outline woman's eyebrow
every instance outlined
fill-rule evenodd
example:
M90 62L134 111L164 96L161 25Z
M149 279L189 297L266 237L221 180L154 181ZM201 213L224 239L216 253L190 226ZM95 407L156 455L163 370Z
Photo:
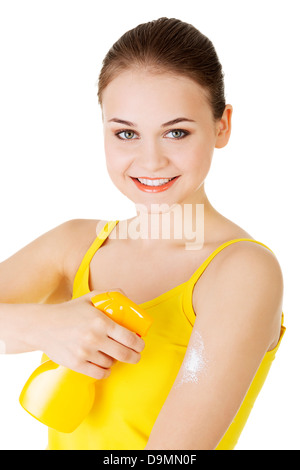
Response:
M165 127L185 121L190 122L197 122L193 120L183 117L179 117L175 119L167 122L161 125L161 127ZM139 127L135 123L117 118L113 118L108 121L109 122L114 122L129 126L134 127Z

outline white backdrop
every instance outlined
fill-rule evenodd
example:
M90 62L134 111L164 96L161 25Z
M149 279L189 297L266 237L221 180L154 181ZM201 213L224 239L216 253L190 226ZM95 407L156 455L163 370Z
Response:
M300 38L298 27L298 1L255 0L244 2L237 0L152 1L54 0L50 2L35 0L0 0L0 156L1 172L0 198L1 204L0 261L4 260L37 237L66 220L75 218L124 219L135 215L134 206L114 186L107 175L104 154L100 108L97 102L97 81L103 58L109 48L123 33L139 24L164 16L177 18L192 23L213 41L224 69L227 102L233 105L233 131L229 145L225 149L216 150L212 166L206 182L207 195L216 209L274 250L282 268L285 282L284 312L287 331L274 364L238 444L237 449L300 449L299 417L299 306L298 296L299 272L298 223L299 181L299 87L300 79L298 53ZM45 449L47 442L46 428L28 415L17 402L24 382L40 361L40 352L0 356L0 449Z

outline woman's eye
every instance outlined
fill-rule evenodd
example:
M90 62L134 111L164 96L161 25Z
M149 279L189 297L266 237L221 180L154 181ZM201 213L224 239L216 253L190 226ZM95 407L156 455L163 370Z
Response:
M132 140L134 135L136 134L132 131L128 130L123 130L125 131L121 131L116 134L117 137L123 140ZM126 137L121 137L122 134L126 135L124 136Z
M120 131L115 134L119 139L124 140L135 140L134 136L136 135L134 131L128 130L124 130ZM185 137L190 133L181 129L175 129L170 131L165 135L167 136L172 133L172 139L177 140L181 139Z
M188 135L188 132L180 129L176 129L171 131L167 134L165 135L171 134L174 136L172 137L178 140L182 138L183 138Z

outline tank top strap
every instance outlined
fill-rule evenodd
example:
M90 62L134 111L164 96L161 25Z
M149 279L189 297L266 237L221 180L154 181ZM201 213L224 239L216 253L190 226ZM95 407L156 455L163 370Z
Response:
M83 295L89 292L89 267L91 260L96 252L107 238L119 221L116 220L107 222L97 235L97 236L85 254L78 269L74 279L73 288L73 298Z
M226 247L234 243L241 241L248 241L260 244L268 249L273 253L273 252L268 246L263 243L253 239L245 238L239 238L237 239L233 239L223 243L210 254L209 256L194 273L191 277L187 282L183 297L183 308L187 317L193 326L195 319L195 315L192 304L192 295L195 284L206 268L216 255Z

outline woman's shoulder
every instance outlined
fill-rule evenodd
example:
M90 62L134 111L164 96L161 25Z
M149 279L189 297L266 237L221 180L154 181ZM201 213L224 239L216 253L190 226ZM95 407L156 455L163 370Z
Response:
M97 236L99 232L105 225L108 221L96 219L70 219L64 223L65 231L64 235L66 240L73 244L74 243L79 249L81 245L83 249L88 248Z
M92 219L82 219L81 218L68 220L64 225L63 242L65 245L65 255L64 264L66 277L71 280L73 280L75 274L85 254L101 230L107 222L106 220Z
M218 213L215 219L214 232L216 235L212 237L210 236L212 247L217 247L225 245L219 254L216 260L221 262L226 259L231 258L235 254L236 259L240 258L240 262L243 263L243 256L248 256L261 257L261 260L265 253L264 259L275 259L276 257L265 240L259 240L233 221L225 217L222 214Z
M273 266L275 264L279 264L275 254L268 245L267 241L258 239L250 234L244 229L232 221L228 220L226 224L223 225L224 229L221 233L221 237L219 241L221 245L225 243L225 248L221 251L222 254L217 261L228 264L230 259L231 264L236 263L243 266L250 263L256 263Z
M266 323L267 319L274 329L272 346L277 343L281 320L282 311L283 283L282 270L275 254L265 241L257 240L239 227L232 226L233 230L221 238L219 245L224 245L223 249L215 256L195 286L195 304L204 316L206 311L210 311L217 298L229 305L228 309L234 316L234 310L233 306L238 304L243 312L249 311L249 318L251 315L254 322L257 316L257 324L261 324L263 314ZM255 306L253 311L244 307L247 305ZM230 313L227 313L229 322L235 320L230 318ZM225 243L235 241L232 243Z
M211 264L209 272L211 272L210 281L214 279L217 273L225 272L227 276L232 276L233 280L238 273L245 276L257 273L257 282L259 282L259 271L267 277L272 276L277 278L279 283L282 276L280 265L271 246L269 246L266 240L261 240L254 237L241 227L232 221L221 216L222 221L218 226L217 237L212 246L216 248L222 247Z

